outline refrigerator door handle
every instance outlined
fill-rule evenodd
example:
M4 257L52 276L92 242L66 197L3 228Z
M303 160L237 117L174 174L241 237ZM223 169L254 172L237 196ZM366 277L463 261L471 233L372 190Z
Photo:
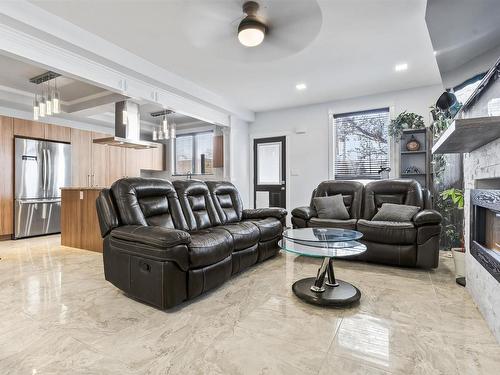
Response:
M52 166L52 158L51 151L50 149L46 149L47 167L48 170L47 175L47 191L51 191L53 186L52 185L53 178L52 173L53 175Z
M44 149L42 149L42 192L44 196L46 191L47 172L46 154L46 150Z
M60 197L55 199L36 199L22 200L18 200L18 204L22 205L29 204L43 204L56 203L60 203L61 201Z

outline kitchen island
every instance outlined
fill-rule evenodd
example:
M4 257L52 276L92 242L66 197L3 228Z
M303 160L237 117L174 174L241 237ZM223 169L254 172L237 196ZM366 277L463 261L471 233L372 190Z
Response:
M96 208L96 199L103 187L63 187L61 191L61 245L99 252L102 252L103 246L103 242L101 237Z

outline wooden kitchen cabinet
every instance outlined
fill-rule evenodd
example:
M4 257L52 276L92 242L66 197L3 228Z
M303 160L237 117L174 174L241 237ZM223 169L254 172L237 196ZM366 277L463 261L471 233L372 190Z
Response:
M71 128L67 127L54 125L50 124L44 124L44 137L45 139L54 141L70 143L71 141Z
M111 146L107 146L107 154L108 158L107 169L106 185L111 187L111 184L117 180L126 176L125 159L125 149L120 147Z
M78 129L71 129L71 160L72 186L79 187L89 187L91 183L91 168L92 164L91 153L92 136L91 132Z
M13 208L14 204L13 187L14 176L13 163L14 165L13 156L13 139L14 135L13 126L13 119L9 117L0 116L0 164L2 167L2 178L0 178L0 237L4 236L9 237L13 232Z
M224 146L223 137L222 135L218 135L213 137L213 168L220 168L224 167Z
M103 241L101 237L96 208L95 203L100 192L100 188L85 188L81 189L75 188L63 188L61 200L61 245L94 251L102 252L103 246Z
M141 169L151 169L152 165L152 149L135 149L127 148L125 154L126 158L125 171L125 175L128 177L140 177Z
M91 156L92 160L91 167L91 185L101 187L107 186L107 178L108 154L107 150L108 146L91 142ZM109 137L109 135L102 133L92 132L92 140L102 138Z
M154 148L150 150L152 159L151 164L151 168L149 168L153 170L157 170L161 171L165 169L164 166L165 166L164 145L160 145L156 148Z
M94 139L102 138L110 136L106 134L76 129L71 129L72 159L72 187L101 187L108 186L107 175L107 171L109 167L108 146L100 144L93 143Z
M28 120L14 118L14 135L26 137L30 138L43 139L45 138L45 124Z
M132 149L93 143L94 139L109 137L110 135L106 134L76 129L71 129L72 159L72 187L98 187L111 186L115 181L124 177L139 177L142 169L153 170L163 170L164 164L164 157L163 146L157 149Z

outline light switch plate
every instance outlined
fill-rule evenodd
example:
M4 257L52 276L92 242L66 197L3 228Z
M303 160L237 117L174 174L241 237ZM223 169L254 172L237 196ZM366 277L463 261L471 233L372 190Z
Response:
M84 196L83 191L78 192L81 193L79 195L79 199L82 200L84 199Z

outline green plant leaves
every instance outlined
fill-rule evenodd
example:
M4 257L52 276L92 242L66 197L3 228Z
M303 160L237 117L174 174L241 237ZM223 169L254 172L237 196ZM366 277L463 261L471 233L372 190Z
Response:
M391 137L400 138L402 134L404 129L420 129L425 127L425 124L423 120L423 116L410 112L404 111L394 119L390 121L388 132Z
M445 190L444 191L440 193L441 197L445 200L450 200L455 204L458 209L463 209L464 207L464 198L463 191L460 189L453 188Z

